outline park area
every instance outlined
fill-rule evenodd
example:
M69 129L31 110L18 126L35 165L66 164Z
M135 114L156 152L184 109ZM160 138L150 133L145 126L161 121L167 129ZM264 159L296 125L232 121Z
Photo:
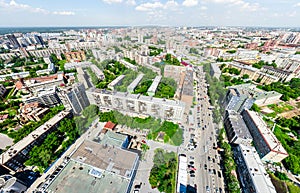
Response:
M175 153L173 152L169 152L165 151L162 149L156 149L153 161L154 164L151 170L149 178L149 183L151 184L152 188L157 188L160 192L171 193L175 192L176 184L177 162L177 157Z
M142 118L136 117L132 117L128 116L116 111L111 111L109 112L100 112L99 115L99 121L101 122L105 122L110 121L116 124L125 125L128 127L133 129L148 130L148 133L147 138L151 140L155 140L177 146L181 145L183 141L183 131L178 125L168 121L161 121L160 119L156 119L152 117Z

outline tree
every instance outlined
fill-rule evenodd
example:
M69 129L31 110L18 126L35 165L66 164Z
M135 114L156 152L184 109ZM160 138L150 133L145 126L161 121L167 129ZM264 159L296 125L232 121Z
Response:
M249 79L249 75L247 74L245 74L241 77L244 79Z

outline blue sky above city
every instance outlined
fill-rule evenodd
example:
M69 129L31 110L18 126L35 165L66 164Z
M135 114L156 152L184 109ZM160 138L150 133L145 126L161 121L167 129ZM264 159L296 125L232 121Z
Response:
M300 13L300 0L176 0L154 0L150 1L140 0L88 0L84 1L64 0L0 0L0 27L23 26L133 26L156 25L180 26L259 26L300 27L299 23Z

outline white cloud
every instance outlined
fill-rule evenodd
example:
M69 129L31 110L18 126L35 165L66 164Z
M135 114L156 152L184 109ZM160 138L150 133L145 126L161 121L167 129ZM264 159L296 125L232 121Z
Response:
M264 8L259 5L261 4L257 3L250 3L243 0L206 0L204 1L211 2L221 4L229 4L231 6L238 6L242 9L248 11L253 11L251 12L257 11L263 9L264 11Z
M103 0L103 2L110 4L117 3L121 3L124 1L122 0Z
M33 7L29 5L25 4L18 3L14 0L9 1L11 2L2 1L4 0L0 1L0 7L6 8L7 9L11 9L15 11L21 10L36 13L48 14L61 15L75 15L75 13L70 11L54 11L52 12L48 10L40 8Z
M176 10L178 6L178 3L177 2L173 0L169 0L169 2L168 0L164 6L164 9L167 9Z
M300 1L299 3L297 3L293 6L296 7L300 7Z
M202 10L206 10L209 9L205 6L201 6L200 9Z
M70 11L54 11L53 14L58 15L75 15L75 13Z
M145 3L140 5L135 8L136 10L141 11L152 11L153 9L162 8L165 6L160 2L155 2L153 3Z
M161 4L163 3L157 1L152 3L145 3L141 4L136 7L136 10L141 11L149 12L153 12L153 10L162 9L169 10L173 10L171 11L177 10L178 6L178 3L177 2L173 0L171 0L167 1L165 4Z
M126 3L126 4L134 6L135 4L136 6L136 4L135 0L127 0Z
M184 0L182 4L183 6L190 7L196 6L198 4L198 0Z

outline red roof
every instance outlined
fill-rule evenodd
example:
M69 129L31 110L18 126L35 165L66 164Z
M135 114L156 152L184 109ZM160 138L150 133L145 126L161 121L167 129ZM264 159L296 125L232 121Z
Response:
M105 124L104 128L111 129L112 131L115 127L117 125L109 121Z

